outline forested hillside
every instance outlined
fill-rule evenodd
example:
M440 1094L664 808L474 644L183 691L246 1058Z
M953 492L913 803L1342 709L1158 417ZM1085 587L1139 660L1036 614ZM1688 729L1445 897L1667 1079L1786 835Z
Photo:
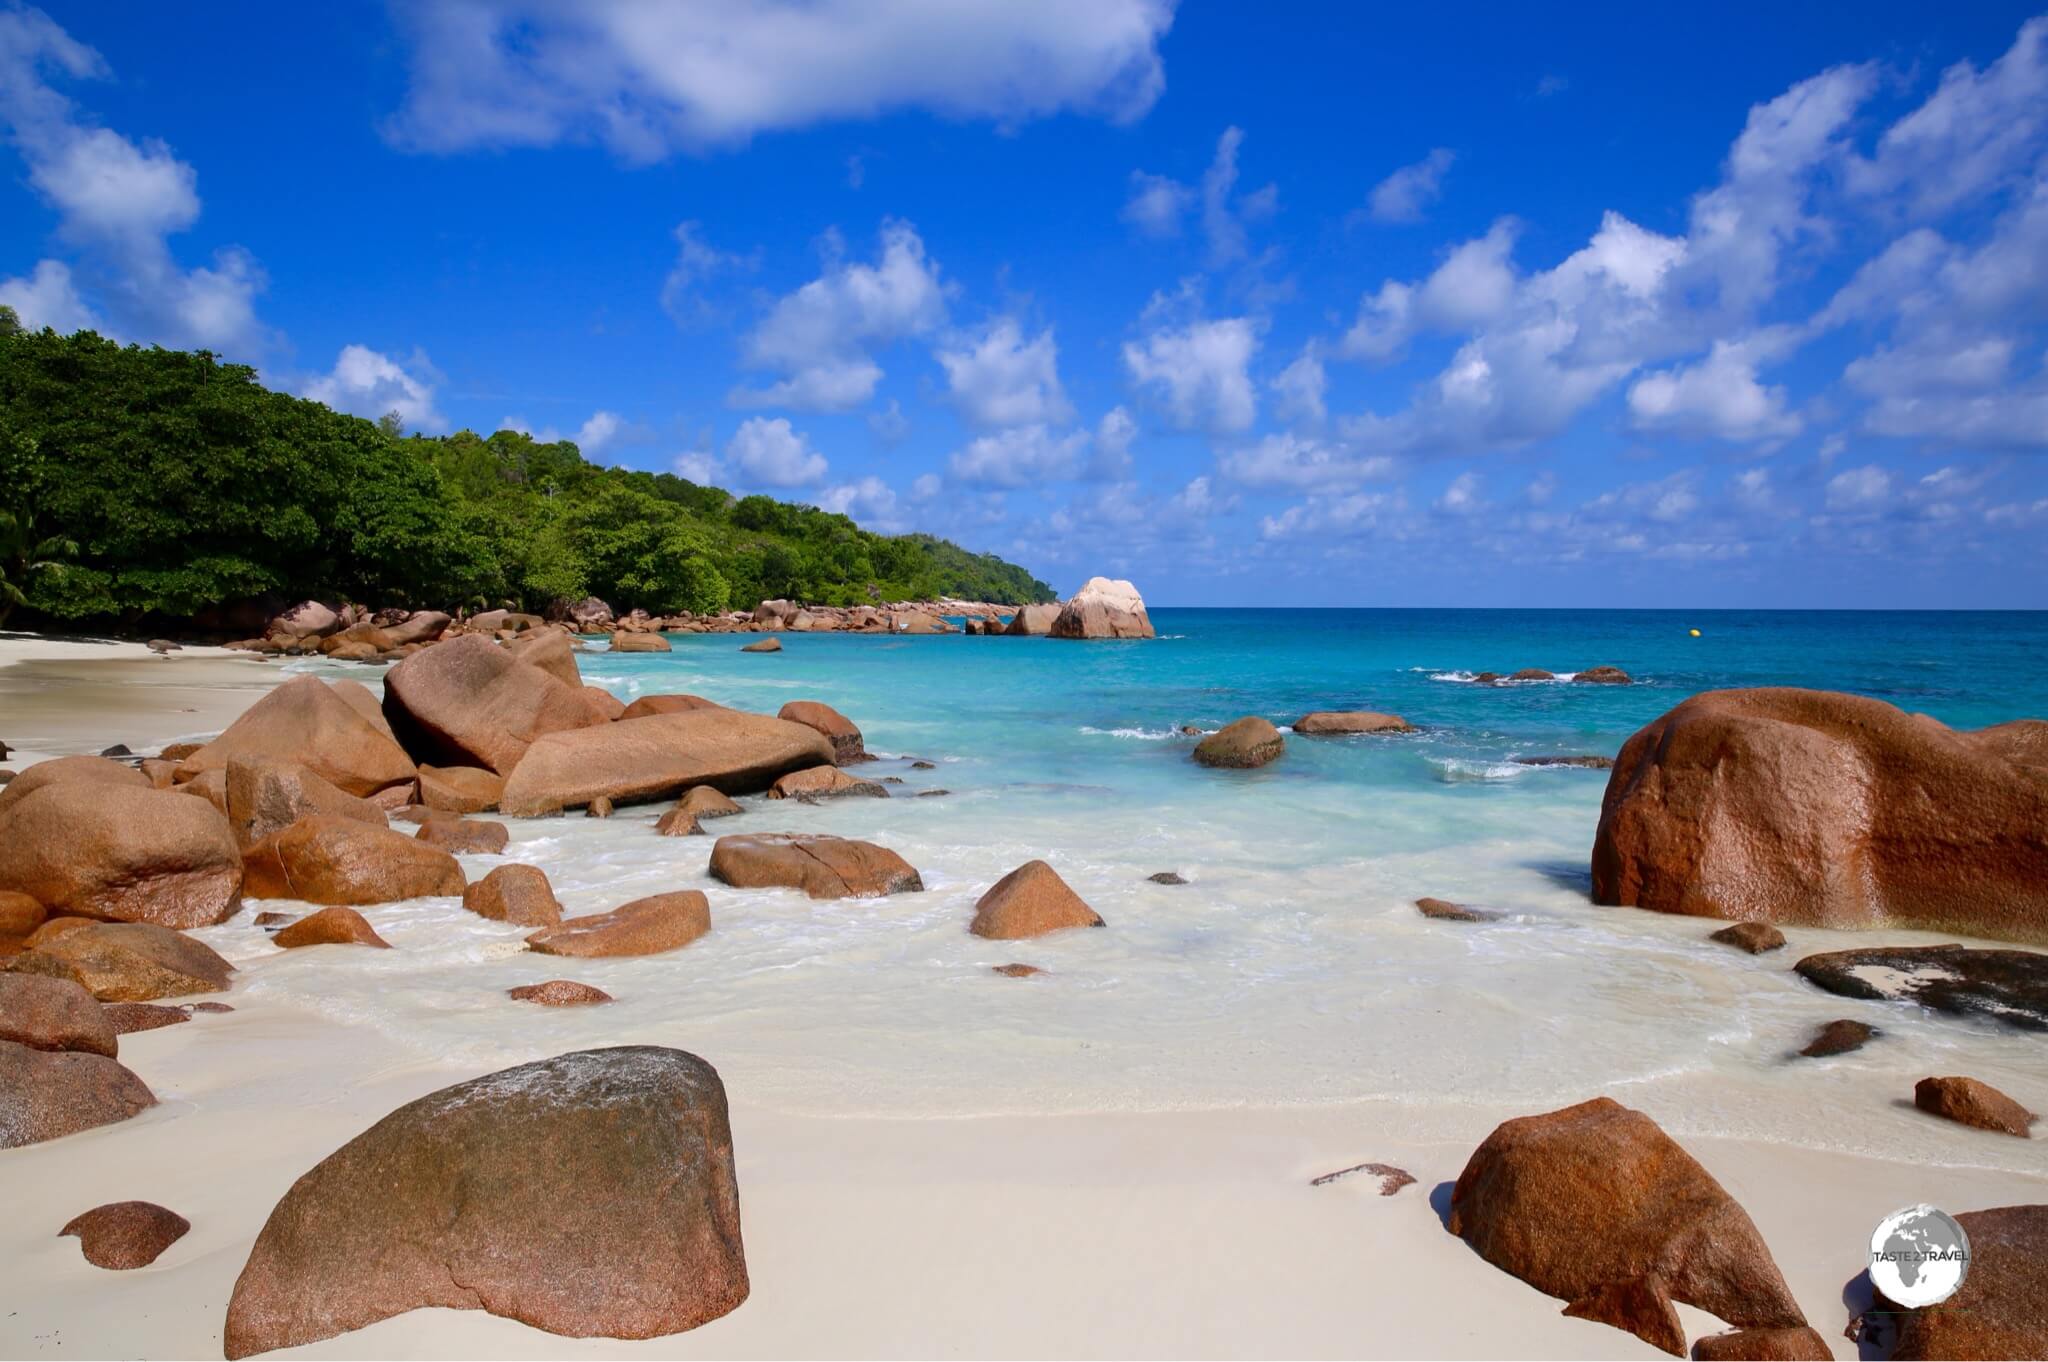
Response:
M950 595L1006 603L1053 599L1052 589L1019 567L930 537L866 533L843 515L692 483L676 476L592 465L571 442L540 443L518 432L401 438L393 421L371 422L260 386L252 369L199 354L120 345L87 331L70 336L24 330L0 307L0 619L14 605L61 620L185 617L212 604L257 595L340 597L376 607L508 604L539 612L552 601L598 595L618 609L716 611L778 596L829 605Z

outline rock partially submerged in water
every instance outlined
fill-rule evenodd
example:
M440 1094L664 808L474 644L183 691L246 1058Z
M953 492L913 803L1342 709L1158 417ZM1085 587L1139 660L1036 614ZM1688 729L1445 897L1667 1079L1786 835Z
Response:
M1806 1328L1807 1322L1750 1218L1710 1174L1646 1116L1603 1097L1551 1113L1505 1121L1476 1150L1454 1186L1447 1226L1489 1262L1566 1303L1565 1313L1622 1328L1677 1357L1685 1354L1685 1334L1673 1301L1690 1304L1740 1328Z
M746 653L777 653L783 650L783 646L780 640L774 637L770 637L742 646L739 651Z
M1821 1026L1807 1045L1798 1052L1801 1057L1827 1057L1859 1050L1871 1039L1880 1034L1876 1029L1865 1023L1851 1019L1837 1019Z
M1063 606L1054 603L1026 604L1017 609L1003 633L1013 636L1048 636L1060 615Z
M920 892L924 887L918 872L894 852L869 842L823 835L770 833L722 836L715 842L708 869L716 879L738 888L794 887L817 899L881 896L901 892Z
M2020 950L1968 948L1958 944L1916 946L1882 946L1816 954L1801 959L1793 968L1804 978L1827 991L1855 998L1908 1002L1959 1015L1978 1017L2026 1030L2048 1031L2048 954Z
M605 913L571 918L527 936L526 943L531 950L545 954L586 958L649 955L681 948L709 932L711 924L708 901L701 891L689 890L654 895L635 900Z
M1924 1077L1915 1087L1915 1104L1920 1110L1967 1126L2023 1138L2030 1138L2030 1128L2039 1119L2036 1115L2001 1091L1976 1079L1963 1076Z
M310 816L250 848L244 856L246 896L259 899L296 899L319 905L370 905L418 897L462 895L466 882L461 867L447 849L391 829L330 815ZM457 820L433 818L420 826L421 833Z
M176 931L149 924L89 922L70 918L47 924L29 939L30 949L11 963L31 970L41 962L63 969L101 1002L145 1002L163 998L227 990L234 967L204 943Z
M610 646L612 651L620 653L667 653L672 651L672 644L662 633L643 632L616 632L611 635Z
M419 769L419 802L427 808L461 815L489 811L495 808L503 788L503 778L493 771L479 767L422 765Z
M1258 716L1246 716L1231 723L1204 738L1193 750L1193 759L1199 764L1211 767L1246 769L1263 766L1278 758L1286 747L1282 736L1271 722Z
M760 791L787 772L832 764L832 744L814 729L769 716L712 708L618 720L604 727L551 734L536 741L507 780L500 798L500 812L516 816L533 816L585 805L600 794L620 804L670 798L693 786L709 784L729 793Z
M1620 668L1609 665L1599 665L1577 672L1573 677L1574 683L1614 685L1626 685L1633 684L1633 678Z
M1613 769L1615 762L1613 758L1596 755L1586 754L1582 755L1549 755L1511 758L1514 764L1535 767L1566 767L1603 770Z
M1093 577L1061 606L1048 631L1051 637L1066 639L1147 639L1156 637L1141 597L1135 586L1127 580Z
M513 864L496 867L480 880L467 886L462 894L465 908L481 917L514 925L534 927L553 926L561 921L561 907L543 870L529 865Z
M440 848L452 854L498 854L504 852L509 843L509 829L501 822L460 817L427 820L420 825L415 835L415 840Z
M1755 955L1783 948L1788 943L1782 932L1767 923L1755 922L1739 922L1710 933L1709 940L1736 948Z
M110 1270L131 1270L149 1265L191 1229L189 1220L161 1206L141 1200L105 1204L76 1216L59 1231L59 1237L74 1236L80 1239L83 1256L91 1265Z
M782 706L776 717L812 728L820 733L832 744L835 761L841 766L873 760L864 748L864 738L859 728L836 709L817 701L792 701Z
M1969 1266L1954 1294L1936 1305L1906 1310L1876 1292L1870 1312L1851 1325L1851 1335L1866 1339L1893 1334L1890 1356L1895 1362L1918 1362L1922 1359L2048 1358L2048 1205L2025 1205L1966 1212L1955 1216L1970 1244Z
M890 793L883 785L851 776L836 767L824 766L788 773L778 778L766 793L769 799L794 799L808 803L845 797L888 798Z
M1176 872L1170 871L1161 871L1148 876L1148 881L1157 884L1171 886L1179 886L1189 884L1188 880Z
M1039 967L1024 963L1014 962L990 967L991 971L1001 976L1013 978L1022 978L1036 976L1045 972Z
M1432 897L1425 897L1414 901L1414 905L1424 917L1439 920L1473 923L1494 921L1500 919L1502 913Z
M176 793L93 778L71 778L44 785L0 810L0 889L27 895L50 912L184 928L212 925L230 916L238 906L243 877L240 852L226 819L208 803Z
M557 979L535 984L512 987L507 991L510 998L542 1006L553 1007L602 1005L614 1002L613 996L593 986L574 981Z
M271 1213L234 1288L225 1321L224 1350L229 1359L329 1338L420 1307L478 1309L566 1337L652 1338L697 1327L736 1308L749 1294L725 1090L711 1065L679 1049L630 1046L574 1052L462 1082L401 1107L299 1178Z
M979 898L969 931L987 939L1027 939L1070 928L1105 926L1103 919L1043 860L1031 860L1003 877Z
M360 913L349 907L333 906L324 908L297 920L276 932L272 939L280 947L290 949L322 945L357 945L389 950L389 943L383 940Z
M1341 735L1387 733L1405 733L1414 731L1414 726L1400 716L1372 711L1316 711L1303 716L1290 725L1295 733L1307 735Z
M1705 692L1686 701L1629 738L1608 784L1592 857L1595 901L1662 911L1832 928L1909 927L2048 943L2048 754L2048 722L2024 721L1966 733L1861 696L1785 688Z
M84 1130L125 1120L156 1103L147 1085L115 1059L93 1052L37 1050L9 1041L0 1041L0 1148L13 1148L58 1138Z

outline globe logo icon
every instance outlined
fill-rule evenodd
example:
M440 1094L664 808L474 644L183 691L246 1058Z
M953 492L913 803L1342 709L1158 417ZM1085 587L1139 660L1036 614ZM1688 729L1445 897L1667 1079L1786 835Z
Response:
M1935 1305L1955 1294L1968 1272L1970 1248L1967 1234L1956 1220L1941 1209L1922 1204L1895 1211L1880 1222L1872 1236L1869 1275L1882 1296L1905 1309Z

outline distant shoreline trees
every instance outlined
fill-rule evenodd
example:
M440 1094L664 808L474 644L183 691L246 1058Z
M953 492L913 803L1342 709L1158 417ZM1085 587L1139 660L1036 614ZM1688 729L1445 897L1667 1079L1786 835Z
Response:
M265 595L346 599L370 606L462 608L507 604L530 611L595 594L619 610L716 612L779 596L832 606L946 595L1011 604L1054 599L1050 587L1014 565L925 535L882 536L862 530L848 517L760 496L740 497L669 474L592 465L569 440L543 443L517 431L405 437L394 413L375 423L262 387L249 367L220 363L213 355L120 345L92 333L29 332L0 310L0 617L15 604L56 621L185 618L224 602Z

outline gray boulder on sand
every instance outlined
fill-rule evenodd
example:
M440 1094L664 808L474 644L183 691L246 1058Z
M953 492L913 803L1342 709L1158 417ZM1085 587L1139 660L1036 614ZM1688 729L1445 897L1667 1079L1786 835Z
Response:
M566 1337L650 1338L694 1328L738 1308L749 1292L725 1091L713 1066L686 1052L649 1045L572 1052L459 1083L400 1107L299 1178L272 1211L235 1285L225 1318L224 1351L229 1359L325 1339L422 1307L481 1310Z
M1282 754L1285 745L1282 736L1270 721L1256 716L1247 716L1231 723L1204 738L1193 750L1193 759L1204 766L1230 768L1255 768L1270 763Z
M1094 577L1062 605L1049 630L1051 637L1067 639L1148 639L1156 636L1141 597L1135 586L1127 580Z

